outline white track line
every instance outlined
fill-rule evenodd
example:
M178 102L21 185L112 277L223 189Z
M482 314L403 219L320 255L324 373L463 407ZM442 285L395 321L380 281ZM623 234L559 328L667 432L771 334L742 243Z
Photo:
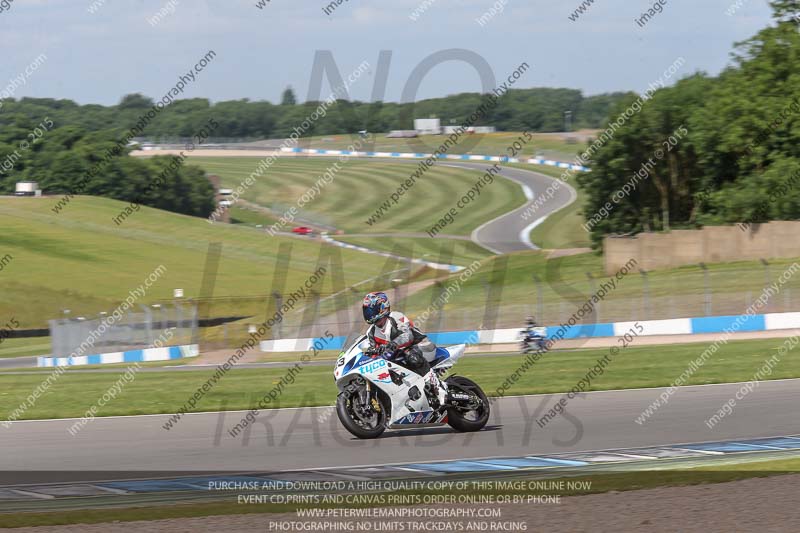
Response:
M547 219L549 215L545 215L524 228L521 231L519 235L519 239L532 249L538 249L540 248L531 242L530 238L530 234L533 229L542 223Z
M471 233L470 238L478 245L491 250L493 253L501 254L503 253L493 249L491 247L481 243L477 239L477 233L487 225L492 223L499 219L516 211L522 209L527 209L531 204L534 199L534 192L524 183L501 172L499 176L516 183L522 187L525 195L528 200L526 204L516 209L501 215L481 225ZM573 187L562 181L570 192L570 201L558 209L544 216L537 219L521 231L518 237L521 242L531 249L536 250L541 249L530 241L530 231L545 220L549 216L566 208L577 200L577 193ZM523 169L512 167L508 168L534 174L548 178L554 181L559 181L558 178L554 178L533 170Z

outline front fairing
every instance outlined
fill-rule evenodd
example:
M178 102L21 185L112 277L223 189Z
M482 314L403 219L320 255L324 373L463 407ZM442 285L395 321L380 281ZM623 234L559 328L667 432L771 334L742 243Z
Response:
M350 335L346 341L342 351L336 361L334 372L334 377L338 384L343 377L351 373L353 369L364 364L372 359L364 355L364 351L368 348L369 344L366 334Z

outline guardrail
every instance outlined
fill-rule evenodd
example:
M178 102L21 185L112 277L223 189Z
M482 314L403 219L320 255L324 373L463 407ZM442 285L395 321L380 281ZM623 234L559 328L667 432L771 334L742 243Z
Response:
M199 353L198 345L193 345L170 346L100 354L72 357L37 357L37 367L75 366L145 362L162 361L196 357Z
M282 147L280 151L290 153L299 153L313 155L320 155L354 157L398 158L417 159L433 158L450 160L467 161L524 163L545 166L549 166L583 172L591 170L584 166L547 159L539 158L522 159L513 157L463 154L438 154L438 155L422 153L384 152L370 152L339 150L296 148Z
M546 337L555 337L561 329L566 330L558 336L563 339L610 337L622 336L638 323L642 329L640 336L746 332L781 330L800 328L800 312L680 318L675 319L605 323L545 326ZM161 361L195 357L199 354L198 345L194 344L71 357L37 357L37 367L73 366ZM514 343L519 341L521 328L438 332L427 334L431 341L439 345L465 344L482 344L486 345ZM262 352L282 353L307 351L312 349L315 342L324 340L324 345L329 349L342 349L346 336L339 336L332 339L314 338L292 338L261 341L259 347Z
M566 330L558 337L562 339L609 337L621 336L630 331L634 324L638 324L643 328L639 336L693 334L764 331L800 328L800 312L753 315L739 315L681 318L675 319L588 324L545 326L546 336L550 338L555 337L560 330ZM433 343L444 345L459 344L503 344L519 342L522 327L504 329L456 331L431 333L427 335ZM261 341L260 346L261 352L301 352L310 350L319 338L298 338ZM342 349L346 337L342 336L326 340L329 349Z

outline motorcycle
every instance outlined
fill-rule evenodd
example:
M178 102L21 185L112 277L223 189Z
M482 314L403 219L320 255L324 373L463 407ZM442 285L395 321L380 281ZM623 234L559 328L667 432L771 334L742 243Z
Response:
M547 351L547 346L546 327L531 327L521 331L522 341L521 339L520 349L523 354L527 354L536 351Z
M422 376L403 366L399 362L382 357L369 357L369 340L365 334L353 334L347 338L334 370L334 376L339 392L336 404L337 416L344 427L352 434L361 439L377 438L387 429L397 429L441 426L446 424L460 432L480 431L489 420L490 405L487 397L477 384L465 377L453 375L444 380L439 379L440 385L436 395L431 397L425 392L425 385L430 382L431 375ZM437 378L441 378L457 361L464 353L466 345L461 344L446 348L436 347L436 358L430 365Z

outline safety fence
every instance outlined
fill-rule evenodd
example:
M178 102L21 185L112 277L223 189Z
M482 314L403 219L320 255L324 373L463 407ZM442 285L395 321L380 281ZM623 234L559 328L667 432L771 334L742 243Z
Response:
M154 347L192 345L198 331L197 306L192 302L175 302L149 305L140 304L124 310L119 307L112 313L102 313L95 317L67 316L49 321L50 333L52 346L51 355L55 357L80 357L108 353L117 353Z
M708 269L690 267L668 272L648 272L632 270L621 279L615 280L590 272L582 273L573 268L531 276L526 283L510 283L509 279L494 284L469 282L446 299L452 277L439 281L412 282L412 290L403 284L395 285L388 279L396 275L404 281L405 273L399 272L334 293L312 293L294 302L293 308L260 340L301 339L320 337L329 331L338 336L346 336L352 332L367 329L361 314L361 302L365 293L375 289L388 292L393 309L404 312L425 332L466 331L521 328L527 316L535 316L539 325L554 326L565 323L578 312L583 324L602 324L740 315L753 308L757 314L789 313L800 310L800 267L795 275L792 263L776 263L768 265L737 265ZM200 341L202 349L233 347L245 341L253 327L265 321L288 301L290 294L271 294L251 297L211 299L200 303L201 317L242 317L210 327L201 328Z
M222 297L141 305L121 315L64 318L50 321L54 357L75 357L149 349L167 331L171 333L162 346L196 346L200 353L242 345L261 324L280 313L280 318L258 341L273 342L273 347L323 336L328 332L340 338L367 329L360 312L363 294L377 289L388 292L393 309L404 312L426 332L468 332L501 330L517 332L530 314L543 326L558 327L579 313L580 323L613 335L614 324L648 320L676 329L667 333L696 333L703 330L703 317L735 317L749 312L766 317L790 316L800 308L800 266L789 261L781 262L687 267L667 272L630 270L623 278L614 280L595 272L583 272L568 262L530 275L527 282L518 280L519 273L510 272L492 285L478 274L445 299L452 280L461 275L414 281L409 279L411 267L395 270L332 293L308 292L299 297L288 292L236 297ZM774 327L775 318L765 319L763 329Z
M800 313L773 313L769 314L680 318L675 319L630 322L569 324L544 327L545 335L549 338L568 340L572 339L625 336L635 325L638 336L671 335L711 333L736 333L760 331L791 330L800 328ZM449 331L437 331L428 334L431 341L439 345L466 344L503 344L519 342L521 335L521 328L504 328L502 329ZM260 349L266 352L299 352L311 350L316 342L323 338L322 337L292 338L260 342ZM326 346L332 349L340 349L344 347L345 335L328 340Z
M298 148L282 147L281 152L322 156L385 158L418 159L434 158L450 160L489 162L522 163L545 166L549 166L582 172L588 172L590 168L576 164L541 158L520 158L504 156L475 155L467 154L442 154L391 152L357 151Z

